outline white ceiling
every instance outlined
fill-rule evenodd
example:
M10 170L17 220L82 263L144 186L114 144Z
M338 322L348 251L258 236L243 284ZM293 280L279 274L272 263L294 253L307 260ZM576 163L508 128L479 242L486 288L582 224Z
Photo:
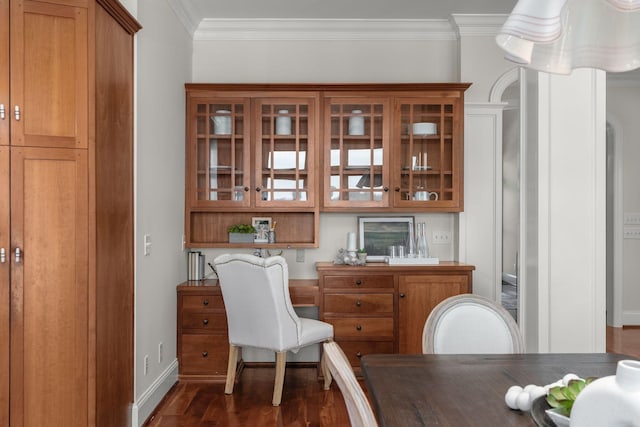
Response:
M467 14L491 14L510 13L518 0L190 0L184 1L183 6L189 10L192 19L196 22L206 18L221 19L225 18L248 19L265 18L298 19L448 19L452 13Z

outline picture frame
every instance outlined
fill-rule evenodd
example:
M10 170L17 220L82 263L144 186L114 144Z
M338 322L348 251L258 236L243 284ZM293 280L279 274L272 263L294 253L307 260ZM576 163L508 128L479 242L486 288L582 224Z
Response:
M254 242L259 243L268 243L268 234L271 229L272 225L272 217L252 217L252 224L256 231L254 238Z
M410 230L414 229L414 223L415 221L413 216L390 216L386 217L358 216L358 234L359 248L364 248L367 254L366 262L383 262L388 254L388 246L406 245Z

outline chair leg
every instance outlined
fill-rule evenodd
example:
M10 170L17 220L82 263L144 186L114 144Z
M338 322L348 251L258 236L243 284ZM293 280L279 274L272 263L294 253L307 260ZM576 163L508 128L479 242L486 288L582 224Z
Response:
M232 394L234 386L237 366L238 347L234 345L230 344L229 349L228 367L227 372L225 388L225 394Z
M276 369L274 389L272 402L273 406L279 406L281 402L286 364L286 351L282 352L276 352Z
M324 378L324 390L329 390L331 385L332 380L332 376L329 368L325 352L322 350L321 363L321 370L323 374Z

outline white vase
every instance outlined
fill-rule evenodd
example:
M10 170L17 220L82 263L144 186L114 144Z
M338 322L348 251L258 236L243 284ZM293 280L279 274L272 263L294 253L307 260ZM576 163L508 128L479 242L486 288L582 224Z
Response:
M576 398L571 414L570 427L640 427L640 361L628 360L618 361L616 375L601 378L588 385Z

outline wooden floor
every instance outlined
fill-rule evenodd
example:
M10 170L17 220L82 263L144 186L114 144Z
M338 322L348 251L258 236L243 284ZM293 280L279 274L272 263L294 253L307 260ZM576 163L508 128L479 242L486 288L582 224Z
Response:
M164 400L145 424L145 427L198 427L217 426L236 427L245 426L256 427L307 426L346 427L350 425L345 405L337 385L333 382L331 390L325 392L314 368L287 368L281 407L273 407L271 403L274 374L274 368L257 367L244 369L233 395L224 395L224 384L219 384L179 382L167 395ZM607 352L620 353L640 358L640 328L613 328L607 327Z

